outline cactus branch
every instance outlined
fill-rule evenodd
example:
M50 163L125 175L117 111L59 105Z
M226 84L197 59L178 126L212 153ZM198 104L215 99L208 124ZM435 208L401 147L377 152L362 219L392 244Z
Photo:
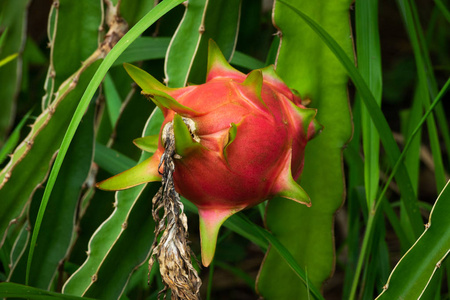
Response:
M77 84L82 73L97 60L104 58L125 33L127 32L128 26L127 22L117 14L118 10L113 6L108 6L106 19L109 29L104 40L94 52L86 59L78 70L66 80L62 83L55 95L53 96L53 85L47 92L47 97L53 97L53 100L45 98L43 104L45 109L32 126L32 130L25 139L15 150L8 164L0 172L0 189L5 185L11 175L14 168L32 148L33 142L36 137L43 128L47 125L58 106L72 90L76 88ZM46 80L54 80L54 70L51 59L48 75ZM57 10L59 6L59 1L54 1L53 8ZM53 40L56 33L56 25L50 43L53 48Z
M55 75L56 75L53 61L54 53L54 42L57 31L58 18L59 12L59 0L54 0L52 4L49 18L54 17L54 21L53 26L51 21L49 20L47 29L47 33L49 40L48 46L50 49L49 66L46 77L44 86L45 94L42 99L41 106L43 111L52 103L53 99L53 95L55 80Z

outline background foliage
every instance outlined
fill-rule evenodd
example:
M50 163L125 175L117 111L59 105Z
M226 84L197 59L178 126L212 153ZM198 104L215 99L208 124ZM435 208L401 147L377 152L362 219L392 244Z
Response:
M79 299L156 299L162 283L156 267L148 274L146 263L153 237L150 200L158 189L158 184L148 184L117 193L104 192L94 188L94 183L126 169L147 157L131 141L137 137L159 133L162 116L151 102L145 100L120 65L124 62L136 64L173 88L204 81L208 38L213 38L233 65L244 72L275 63L278 74L318 110L317 118L325 127L323 133L308 145L301 183L313 200L311 209L277 198L231 217L221 231L216 256L210 267L201 270L203 299L323 299L398 299L449 299L450 265L446 257L450 248L450 190L447 186L450 159L449 108L444 96L449 87L450 55L449 42L450 2L442 0L351 1L345 0L298 1L200 0L155 2L140 0L103 1L99 0L7 0L0 3L0 279L0 297ZM199 256L198 225L195 206L186 201L193 251Z

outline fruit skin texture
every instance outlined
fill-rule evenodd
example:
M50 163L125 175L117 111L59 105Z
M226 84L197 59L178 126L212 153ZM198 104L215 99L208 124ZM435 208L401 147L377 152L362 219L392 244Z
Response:
M301 98L290 90L276 74L272 66L253 71L246 75L232 68L225 59L214 42L210 41L206 84L175 89L168 88L143 71L131 65L124 65L130 75L143 89L142 93L156 103L162 110L165 117L158 140L158 148L152 157L133 168L98 184L100 188L110 190L127 188L144 182L160 180L158 165L164 150L162 139L164 129L169 122L174 132L176 156L173 178L177 192L197 206L199 210L202 253L202 261L205 266L209 265L214 255L217 236L221 224L232 214L276 196L287 198L310 206L310 198L296 182L302 172L304 160L304 150L307 142L322 129L321 125L315 120L316 110L303 107ZM141 138L136 144L145 150L146 138Z

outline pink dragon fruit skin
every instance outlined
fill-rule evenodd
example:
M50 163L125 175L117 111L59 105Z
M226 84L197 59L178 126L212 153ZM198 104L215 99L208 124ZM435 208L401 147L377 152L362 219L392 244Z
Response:
M124 65L127 71L143 90L142 93L152 100L162 109L165 118L158 140L158 148L152 157L133 168L98 184L99 188L110 190L124 189L146 182L160 180L158 165L164 149L161 136L166 124L172 121L175 137L175 149L177 154L173 178L177 192L196 205L199 211L202 254L202 261L205 266L209 265L214 255L217 236L220 227L225 220L234 213L276 196L287 198L310 206L310 198L296 182L302 171L306 143L322 129L315 119L316 110L305 108L301 103L300 97L293 93L275 73L273 66L253 71L246 75L236 70L229 65L214 42L210 41L209 49L207 78L205 84L176 89L167 88L147 73L131 65ZM137 141L138 147L143 144Z

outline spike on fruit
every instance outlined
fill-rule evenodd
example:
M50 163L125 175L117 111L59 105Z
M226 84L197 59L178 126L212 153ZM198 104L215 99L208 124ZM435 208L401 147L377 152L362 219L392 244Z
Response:
M277 195L277 196L291 200L292 200L298 203L303 204L309 207L311 206L311 201L309 196L308 195L298 183L293 179L292 174L287 180L287 184L284 190L279 191Z
M164 85L157 80L151 75L143 70L128 63L124 63L123 65L125 69L130 76L138 85L143 90L155 90L162 91L166 93L170 93L178 89L170 88Z
M133 187L144 183L156 181L161 181L161 176L158 172L159 159L160 155L156 154L140 163L134 167L110 178L96 184L97 187L103 190L121 190Z
M264 79L264 81L274 87L277 91L281 93L287 97L292 100L292 92L289 88L278 75L275 71L274 66L273 64L261 69Z
M181 104L171 96L163 92L155 90L143 90L141 93L153 101L163 112L165 117L167 113L167 110L171 110L183 115L181 116L192 117L200 114L192 109Z
M266 104L262 98L263 76L261 70L255 70L250 72L242 84L244 94L245 94L246 98L252 102L263 110L267 110L268 109Z
M308 140L309 140L313 138L322 132L324 126L317 121L317 119L315 119L310 123L308 131Z
M317 110L315 109L309 108L301 109L296 106L295 105L296 111L296 112L300 115L302 120L301 123L304 128L304 131L305 135L308 135L310 127L310 125L313 121L317 113Z
M214 257L219 230L221 226L229 217L237 212L242 209L205 209L199 208L200 226L201 251L202 253L202 263L205 267L209 266Z
M208 56L207 71L207 75L206 82L218 77L231 78L237 79L244 78L245 75L232 67L225 58L216 43L210 38L208 46Z
M292 200L299 203L307 205L309 207L311 206L311 202L310 198L307 194L301 187L293 178L291 169L292 155L291 150L287 154L287 158L283 161L285 162L278 177L274 186L274 192L277 196Z

